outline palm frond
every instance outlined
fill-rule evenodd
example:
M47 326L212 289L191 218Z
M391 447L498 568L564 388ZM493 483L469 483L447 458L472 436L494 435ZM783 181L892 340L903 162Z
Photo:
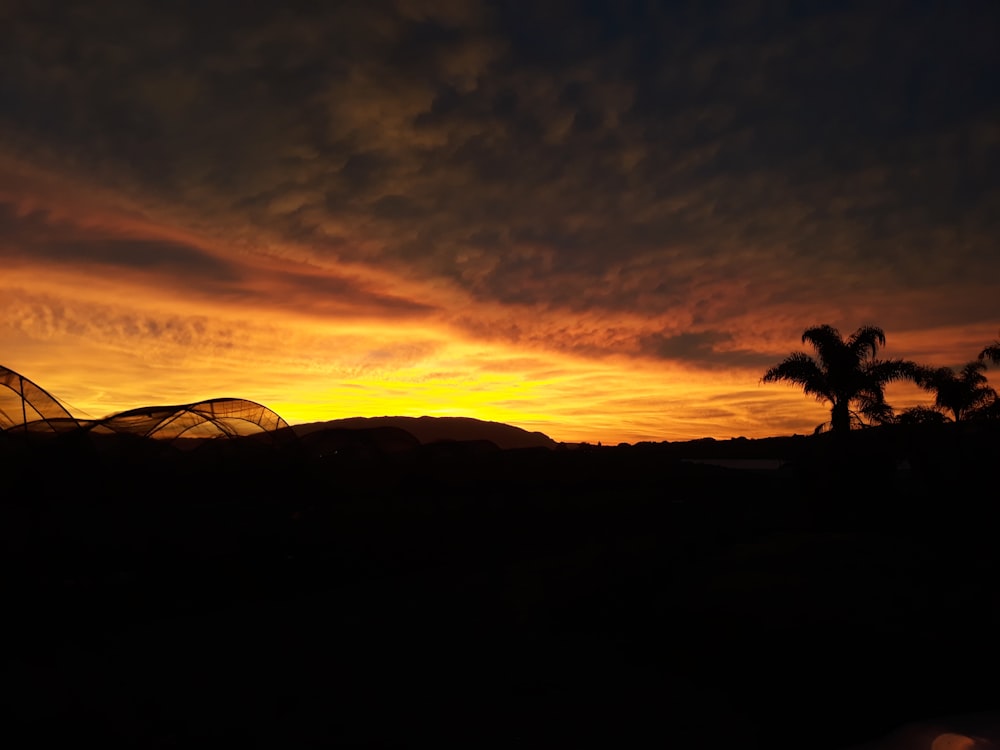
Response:
M953 375L952 371L948 368L937 368L929 366L920 365L916 365L913 372L913 382L925 390L934 390L937 384L946 380Z
M848 347L859 361L876 355L879 346L884 346L886 339L882 328L871 325L867 325L859 328L850 336L846 343Z
M839 361L843 356L845 345L840 333L837 329L827 324L807 328L802 335L802 342L811 344L818 354L821 361L827 364Z
M965 408L969 410L973 410L989 404L997 399L997 393L993 388L981 383L976 383L968 388Z
M782 362L766 371L762 378L762 383L785 382L801 386L806 393L828 400L833 398L824 374L819 364L809 355L800 352L791 354Z
M866 376L881 386L903 380L913 380L919 376L920 366L910 360L896 359L890 360L870 360L861 367Z
M987 346L979 354L977 359L981 360L989 359L994 364L1000 365L1000 338L998 340Z
M970 410L966 415L968 419L985 420L1000 420L1000 398L994 393L994 398Z
M977 360L966 363L962 368L959 377L964 381L971 384L981 384L987 382L987 378L983 373L986 369L986 365L984 361Z
M886 402L881 399L870 399L867 398L859 400L857 413L859 422L866 426L873 424L889 424L895 421L895 416L893 408ZM867 421L867 423L860 419L862 415Z

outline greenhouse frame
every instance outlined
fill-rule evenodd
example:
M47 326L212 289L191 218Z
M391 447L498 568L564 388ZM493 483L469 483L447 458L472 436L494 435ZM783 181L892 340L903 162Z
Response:
M190 439L194 442L208 439L245 437L253 435L283 432L292 433L289 424L271 409L253 401L237 398L218 398L178 405L145 406L121 412L99 419L78 419L56 398L32 381L8 368L0 366L0 431L13 434L61 433L83 431L97 435L124 434L168 442Z

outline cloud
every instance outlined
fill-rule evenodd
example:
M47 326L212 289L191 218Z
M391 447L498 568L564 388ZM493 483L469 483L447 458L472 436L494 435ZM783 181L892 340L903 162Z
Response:
M640 341L641 350L651 356L669 360L678 360L710 369L742 367L766 367L772 361L767 354L733 348L734 338L732 334L716 331L706 331L699 333L682 333L670 336L657 333L643 336Z
M423 9L382 3L303 14L302 9L264 10L234 18L220 11L195 20L163 8L112 12L101 26L88 16L61 23L38 16L18 28L24 76L11 84L20 114L12 126L21 141L47 122L48 143L161 200L181 202L198 219L256 226L304 241L324 236L323 221L337 220L377 258L452 279L482 299L530 303L562 289L562 303L629 307L629 296L585 294L610 267L652 256L665 271L678 253L727 279L752 266L839 278L863 258L871 285L900 286L893 276L906 270L911 284L930 285L944 268L951 274L993 270L978 240L956 249L955 216L978 217L962 233L965 243L983 232L998 198L989 179L997 158L971 159L960 151L970 123L988 123L992 107L983 78L995 63L981 39L955 11L935 20L849 10L765 21L727 7L679 17L665 11L596 9L590 14L536 13L509 6ZM904 61L924 41L936 47L964 29L973 34L955 53L914 69ZM64 40L61 55L88 57L86 72L67 67L57 53L43 51L42 37ZM458 260L475 250L487 251L492 265L471 278ZM910 34L900 42L879 32L896 24ZM497 238L488 249L469 239L487 234ZM950 241L949 263L938 249ZM646 301L662 313L668 302Z
M115 270L137 271L180 279L190 279L198 283L234 283L240 281L240 275L234 265L194 245L162 238L126 236L113 232L97 230L55 218L46 210L21 211L14 204L0 201L0 258L5 264L22 263L44 266L68 265L105 267L104 272Z
M71 8L41 0L10 13L8 63L0 72L0 198L0 260L16 271L24 289L59 297L75 284L116 291L133 302L145 292L169 313L297 319L340 325L381 320L494 346L522 346L528 359L550 352L596 363L647 362L697 372L752 374L786 353L808 323L831 322L845 330L872 321L923 349L932 331L995 331L1000 151L996 86L1000 65L990 30L1000 22L999 7L849 6L825 4L790 10L742 3L537 5L511 3L389 1L245 6L231 1L192 10L143 0Z

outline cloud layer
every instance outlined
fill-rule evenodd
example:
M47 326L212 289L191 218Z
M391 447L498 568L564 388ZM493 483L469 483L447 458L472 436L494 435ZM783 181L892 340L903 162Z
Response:
M142 359L181 357L196 320L214 330L212 363L270 378L240 341L270 348L275 381L308 358L338 388L343 370L373 362L385 384L402 374L457 372L455 404L485 375L500 377L511 362L558 362L560 383L574 382L574 373L605 374L567 393L542 389L513 399L499 383L468 410L501 410L508 421L551 420L550 431L580 432L588 424L604 435L759 434L809 428L818 421L808 401L778 419L760 413L796 395L756 387L761 370L796 347L803 327L825 321L847 330L870 321L886 328L896 356L925 356L947 365L969 358L996 335L1000 212L1000 60L991 31L1000 24L996 3L809 4L809 10L738 2L544 4L400 1L396 2L169 5L149 2L12 3L0 18L11 38L0 72L0 260L9 271L1 343L25 370L49 365L38 343L73 351L130 340L127 319L147 338L115 367L122 384L143 374ZM309 337L340 330L370 342L331 351ZM641 404L607 395L649 372ZM401 408L389 389L362 408ZM744 393L744 406L716 407L726 392ZM298 412L294 389L267 393ZM325 415L318 379L307 407ZM50 389L48 373L24 372ZM515 372L527 384L538 366Z

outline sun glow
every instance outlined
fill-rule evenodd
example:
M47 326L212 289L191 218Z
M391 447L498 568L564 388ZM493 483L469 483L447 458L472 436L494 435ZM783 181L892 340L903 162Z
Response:
M788 386L759 384L765 361L754 352L773 352L774 361L800 346L796 336L802 313L783 304L766 313L742 312L730 325L747 333L737 341L688 332L694 310L652 318L632 310L578 309L478 300L446 277L419 277L282 242L237 231L227 239L176 212L154 210L106 191L89 192L69 180L24 170L17 190L0 185L0 199L15 207L9 236L3 237L5 294L0 299L0 363L32 379L84 416L97 417L143 405L189 403L216 397L246 398L269 406L292 424L355 416L466 416L544 431L556 440L610 443L806 433L829 418L828 408ZM888 356L920 356L937 351L941 364L962 361L995 336L994 326L893 334ZM888 396L897 408L927 402L927 396L912 386L892 385ZM670 343L678 351L652 351ZM782 339L773 332L793 327Z

